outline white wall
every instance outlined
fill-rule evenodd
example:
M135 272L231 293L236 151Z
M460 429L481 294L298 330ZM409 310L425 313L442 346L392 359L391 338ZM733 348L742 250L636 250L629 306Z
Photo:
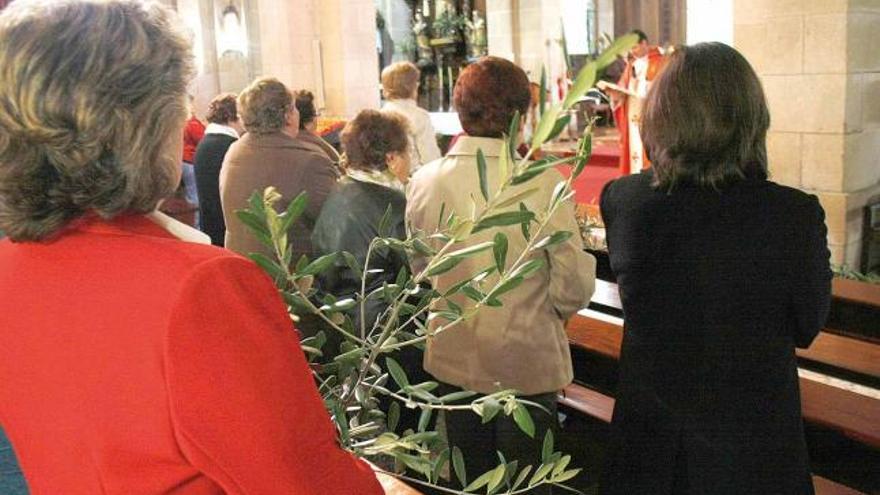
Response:
M687 0L687 18L686 23L687 29L686 40L689 45L701 42L718 41L733 46L733 28L734 24L733 9L733 0Z
M589 54L588 44L587 17L588 4L592 1L576 0L562 0L560 17L564 28L569 55Z

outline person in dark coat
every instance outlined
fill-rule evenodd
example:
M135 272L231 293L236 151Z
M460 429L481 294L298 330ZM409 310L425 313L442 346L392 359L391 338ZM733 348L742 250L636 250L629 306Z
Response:
M366 263L368 249L373 239L380 236L379 225L388 207L392 208L386 236L402 239L406 237L404 218L406 203L402 185L408 180L410 161L408 151L407 124L401 117L364 109L348 124L341 135L346 158L346 174L326 200L312 232L312 244L316 256L343 251L352 253L362 268ZM345 260L340 257L332 268L317 277L318 288L339 298L352 297L361 290L361 277L351 270ZM366 287L367 294L385 283L394 283L400 270L409 268L405 253L383 247L375 250L369 261L369 269L381 269L383 272L370 275ZM367 332L387 304L379 298L368 300L366 307ZM351 315L358 326L360 318L357 308Z
M653 170L609 182L600 198L611 263L619 284L625 319L618 388L607 463L602 483L602 495L635 494L789 495L814 493L802 422L795 347L807 348L823 326L829 309L831 276L823 210L815 196L768 181L765 139L770 120L761 84L746 60L734 49L719 43L705 43L678 49L649 94L642 129Z
M345 175L325 202L312 233L312 245L316 255L347 251L364 267L371 242L379 236L406 239L405 218L406 201L403 190L409 176L410 164L408 124L402 116L365 109L346 125L341 137L345 158ZM406 253L386 247L378 247L371 252L368 270L382 270L368 275L366 293L370 293L386 284L393 284L401 271L410 271ZM361 289L361 278L340 256L332 267L318 276L316 282L318 289L341 299L354 297ZM411 383L418 383L432 379L422 368L423 351L415 346L409 346L389 354L402 365ZM368 333L388 305L381 297L375 296L366 300L363 320ZM397 431L417 428L420 411L402 408ZM324 350L327 357L337 351L342 336L330 331ZM360 305L356 305L348 314L356 329L360 330L361 320ZM386 211L390 208L390 214L386 222L388 231L380 233L379 228ZM387 411L391 401L384 396L380 398L380 407Z
M223 247L226 227L219 194L219 175L226 152L233 143L238 140L243 130L238 117L235 94L228 93L219 95L211 101L207 117L209 123L205 131L205 135L197 147L195 154L195 173L201 219L200 229L210 236L213 245Z

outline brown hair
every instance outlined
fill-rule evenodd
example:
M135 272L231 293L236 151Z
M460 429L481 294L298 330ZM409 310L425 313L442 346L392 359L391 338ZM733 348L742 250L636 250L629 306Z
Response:
M378 170L383 170L387 169L386 154L395 152L402 153L407 152L409 144L408 133L408 124L404 117L393 112L381 112L374 110L363 110L352 120L346 125L341 134L341 142L346 158L346 165L354 168Z
M508 129L511 121L518 110L523 115L528 109L531 98L528 78L523 70L511 62L501 58L489 56L482 58L465 68L459 76L454 89L454 104L463 128L470 136L500 138Z
M305 129L306 125L315 120L317 116L317 110L314 104L314 94L307 90L300 90L295 93L295 105L300 115L299 128L301 130Z
M261 78L256 80L241 92L238 98L238 102L242 123L247 131L256 134L267 134L280 131L286 126L293 103L292 95L285 85L275 78Z
M692 184L717 188L726 183L746 178L767 179L766 135L770 120L762 87L753 69L736 50L722 43L701 43L676 50L649 92L641 126L642 135L648 156L653 163L655 187L670 190L678 184Z
M206 120L211 123L222 124L226 124L231 122L235 122L238 118L236 96L231 93L225 93L217 96L210 102Z
M72 220L92 211L107 219L124 212L151 212L178 184L181 151L173 144L180 138L187 111L186 86L193 72L190 44L173 13L163 6L130 0L65 0L53 2L14 2L0 14L0 101L4 104L0 116L0 229L15 241L34 241L50 237Z
M408 62L397 62L386 67L381 74L381 80L383 92L386 99L407 99L411 98L419 83L420 79L420 71L415 64Z

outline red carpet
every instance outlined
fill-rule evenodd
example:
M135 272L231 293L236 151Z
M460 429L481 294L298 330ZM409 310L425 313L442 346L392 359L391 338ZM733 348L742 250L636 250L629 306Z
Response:
M595 145L589 162L581 174L575 179L573 186L575 193L575 202L579 204L598 204L599 199L602 189L606 183L620 176L619 171L619 146L615 140L609 143L601 142ZM571 172L571 166L560 166L559 171L567 178Z

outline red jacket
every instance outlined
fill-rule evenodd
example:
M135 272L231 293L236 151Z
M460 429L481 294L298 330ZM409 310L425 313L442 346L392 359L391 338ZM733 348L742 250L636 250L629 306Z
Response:
M338 447L334 429L317 392L284 305L272 283L252 262L222 249L179 241L143 216L128 216L108 223L96 219L79 222L51 243L0 243L0 425L9 435L33 494L173 494L180 495L249 494L379 494L383 493L370 468Z
M186 123L184 130L184 138L183 161L192 164L194 161L195 152L198 145L204 136L205 131L205 127L196 117L192 116Z

